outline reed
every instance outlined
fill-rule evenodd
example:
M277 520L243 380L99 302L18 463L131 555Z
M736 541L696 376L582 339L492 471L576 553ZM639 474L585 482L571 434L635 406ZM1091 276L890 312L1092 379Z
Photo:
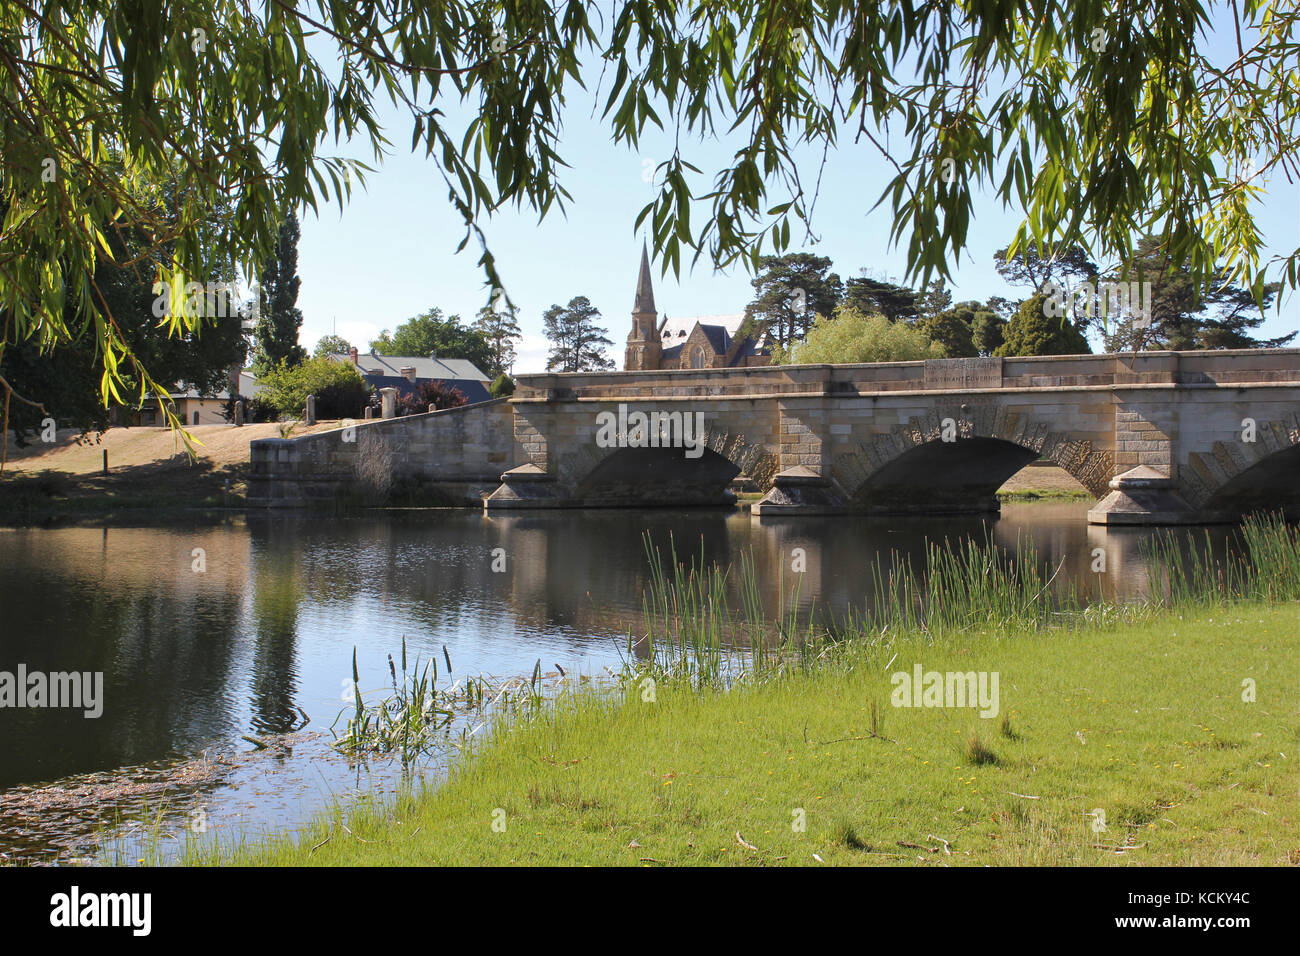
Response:
M643 537L649 568L649 581L643 596L643 633L628 636L622 678L639 682L648 676L658 680L683 681L696 688L729 686L737 681L761 679L787 669L795 659L805 668L811 664L810 652L819 640L810 619L801 619L798 608L798 584L788 596L783 578L777 582L780 601L774 617L769 617L752 554L741 554L738 569L705 563L702 552L699 561L679 561L671 535L666 557L647 534Z
M724 568L703 559L680 560L671 537L665 554L645 535L649 577L643 601L643 631L628 637L622 679L639 683L646 678L684 682L695 688L726 687L741 681L760 682L796 670L807 671L842 648L884 647L905 636L933 639L941 635L976 631L1007 634L1143 623L1163 608L1243 601L1278 602L1300 600L1300 534L1278 514L1249 515L1238 532L1238 549L1217 558L1208 535L1203 544L1166 531L1155 535L1145 546L1151 572L1151 599L1118 604L1091 598L1061 576L1062 564L1049 564L1030 541L1018 541L1015 550L1004 551L991 540L928 541L921 561L895 551L871 568L867 604L825 624L815 624L813 609L800 613L797 581L792 590L781 577L776 589L780 606L768 615L752 554L742 554L737 564Z
M429 751L447 735L438 732L450 724L455 714L454 701L437 689L437 660L433 657L422 666L418 657L409 669L406 639L403 635L401 645L401 679L390 654L388 660L393 693L372 704L366 704L361 693L355 647L353 653L353 712L347 721L342 735L337 737L333 745L339 751L353 755L372 754L397 754L405 767Z
M1281 515L1264 513L1248 515L1235 533L1239 548L1217 555L1207 532L1203 543L1188 543L1179 536L1168 532L1158 534L1145 544L1150 588L1166 606L1211 606L1247 600L1259 600L1271 603L1300 600L1300 530L1286 523Z

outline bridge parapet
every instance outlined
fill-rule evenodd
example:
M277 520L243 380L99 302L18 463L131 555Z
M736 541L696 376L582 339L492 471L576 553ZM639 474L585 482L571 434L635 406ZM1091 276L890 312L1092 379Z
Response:
M811 395L824 396L905 391L912 392L1100 388L1143 385L1160 386L1292 383L1300 380L1300 349L1275 349L1056 356L932 360L889 363L784 366L623 372L548 373L519 375L512 403L538 403L560 401L635 401Z
M557 479L548 492L553 501L582 506L586 479L610 453L594 446L596 416L618 407L703 414L712 430L735 436L735 446L767 450L764 488L772 488L755 513L825 513L839 511L946 513L997 508L994 493L1002 481L1026 462L1043 455L1073 474L1093 495L1112 501L1110 480L1133 469L1158 472L1181 499L1186 520L1232 513L1215 500L1221 488L1280 450L1300 442L1291 415L1300 405L1300 349L937 360L893 363L523 375L513 398L517 434L534 464ZM648 479L633 495L629 472L620 477L625 502L655 503L655 479ZM1094 520L1136 523L1144 518L1129 499L1108 519L1104 501ZM1244 421L1261 421L1261 450L1234 445ZM1172 511L1165 505L1148 517L1164 521ZM671 485L680 501L681 475Z

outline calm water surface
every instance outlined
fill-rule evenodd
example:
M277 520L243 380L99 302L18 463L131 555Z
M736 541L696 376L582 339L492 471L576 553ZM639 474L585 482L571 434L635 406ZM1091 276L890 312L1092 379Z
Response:
M387 654L397 655L404 634L412 655L449 654L455 674L527 675L537 662L591 675L618 664L626 633L639 624L647 570L643 534L679 552L728 565L750 551L774 612L782 569L787 586L793 548L804 548L808 568L799 585L800 604L831 614L865 604L872 565L895 551L918 555L927 541L991 535L997 546L1011 551L1029 541L1062 577L1118 597L1142 597L1147 577L1138 548L1150 530L1089 527L1084 504L1008 504L999 519L820 518L755 520L740 512L555 512L504 518L466 511L407 511L355 519L244 517L139 526L0 528L0 671L103 671L105 708L97 720L69 710L0 708L0 851L11 860L94 857L104 837L126 846L160 807L151 780L170 779L198 757L222 763L204 784L169 792L162 831L173 836L200 825L213 833L292 826L335 795L390 791L398 772L389 762L353 765L331 753L329 727L340 712L355 646L363 689L387 683ZM311 722L275 749L252 756L243 735L264 737L295 731L305 711ZM1106 548L1108 574L1092 574L1093 548ZM1226 547L1229 531L1212 528L1213 540Z

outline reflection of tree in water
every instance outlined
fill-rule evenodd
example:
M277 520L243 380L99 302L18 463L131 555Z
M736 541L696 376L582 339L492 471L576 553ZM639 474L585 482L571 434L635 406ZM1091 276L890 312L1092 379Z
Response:
M512 609L518 620L538 629L560 626L591 634L621 635L640 626L642 598L650 578L644 538L648 533L664 564L670 563L673 550L681 561L727 564L734 556L727 510L704 509L688 512L589 511L578 521L539 517L493 519L494 546L503 548L515 561L510 581Z
M187 563L173 560L175 536L164 531L72 529L46 532L39 542L5 542L14 545L0 550L0 595L4 596L4 640L0 652L0 669L13 672L20 662L31 672L102 672L102 716L88 720L81 709L0 709L0 787L50 780L67 775L188 756L229 735L233 727L228 690L240 603L238 590L222 586L218 575L195 581ZM194 538L208 547L211 539Z
M291 526L278 522L250 522L253 545L250 583L253 590L253 614L255 637L250 693L251 727L257 733L283 733L291 730L301 721L294 706L294 696L298 686L298 664L296 656L297 618L303 588L299 557L303 542Z

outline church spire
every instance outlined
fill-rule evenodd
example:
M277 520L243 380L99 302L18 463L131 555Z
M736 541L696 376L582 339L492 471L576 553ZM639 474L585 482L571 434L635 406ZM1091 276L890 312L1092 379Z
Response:
M643 249L632 317L632 325L625 354L624 370L654 370L660 367L662 348L658 325L658 318L653 295L648 248L643 241Z
M643 240L643 251L633 310L634 314L641 313L658 314L655 306L651 278L650 266L647 246Z

